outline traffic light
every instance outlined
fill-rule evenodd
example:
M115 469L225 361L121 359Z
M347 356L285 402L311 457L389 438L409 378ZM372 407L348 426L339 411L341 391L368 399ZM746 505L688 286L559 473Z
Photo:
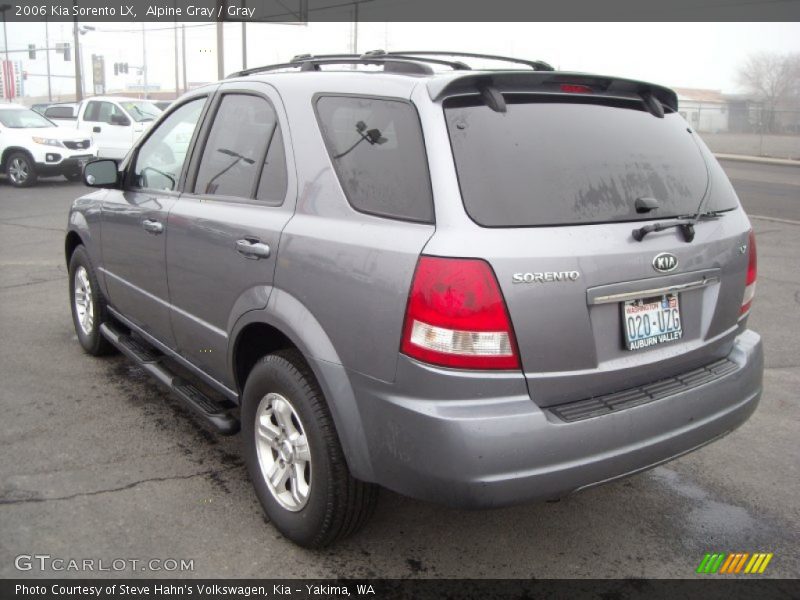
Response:
M71 61L71 57L70 44L68 43L63 43L62 47L63 51L64 61Z
M28 51L29 59L34 60L36 59L36 48L35 44L29 44L28 47Z
M126 62L127 63L122 63L122 69L123 73L128 74L128 63Z
M114 74L115 76L119 74L119 63L115 63L113 64Z

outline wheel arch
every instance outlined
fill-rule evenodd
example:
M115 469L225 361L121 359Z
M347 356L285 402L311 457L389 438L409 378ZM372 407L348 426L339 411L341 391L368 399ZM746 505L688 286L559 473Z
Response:
M0 167L5 171L6 162L11 155L17 152L20 152L26 155L31 161L35 166L35 161L32 154L29 150L22 146L10 146L5 149L0 157Z
M72 255L77 247L85 244L79 233L74 230L69 230L65 238L65 256L67 267L69 265Z
M283 348L296 348L310 368L319 384L331 413L348 466L354 477L366 481L375 481L361 416L350 380L335 351L332 343L321 325L302 303L287 292L276 288L272 292L267 308L250 311L238 319L229 338L228 365L237 391L241 397L247 375L262 356Z

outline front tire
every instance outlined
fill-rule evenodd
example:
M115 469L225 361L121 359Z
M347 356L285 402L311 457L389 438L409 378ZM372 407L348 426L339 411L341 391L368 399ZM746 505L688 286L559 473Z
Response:
M377 486L356 480L349 472L327 404L313 374L301 355L296 350L285 350L263 357L251 371L244 388L241 418L245 461L258 498L266 514L275 526L285 537L304 547L325 547L357 531L367 520L374 510L377 499Z
M71 309L74 327L79 341L84 350L91 355L98 356L111 353L115 350L111 344L100 332L100 325L109 320L106 303L99 286L86 249L81 245L74 250L69 263L69 276L70 284L69 288Z
M35 184L38 178L35 168L35 163L29 155L23 152L15 152L8 157L6 163L6 174L11 184L16 187L22 188L31 186Z

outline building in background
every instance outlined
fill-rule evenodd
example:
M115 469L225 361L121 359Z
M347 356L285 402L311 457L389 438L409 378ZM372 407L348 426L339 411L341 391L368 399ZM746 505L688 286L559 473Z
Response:
M725 132L729 130L729 111L728 102L720 90L681 88L673 88L678 95L679 112L697 131L715 133Z

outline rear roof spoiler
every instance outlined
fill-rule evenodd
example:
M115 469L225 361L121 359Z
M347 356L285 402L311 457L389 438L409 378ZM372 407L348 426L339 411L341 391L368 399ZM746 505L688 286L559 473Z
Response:
M489 72L484 71L472 73L456 72L431 79L427 84L429 96L435 103L451 96L479 94L488 87L503 93L563 93L559 87L563 84L586 86L592 90L588 95L632 99L638 97L648 103L648 98L655 98L663 105L673 111L677 111L678 105L677 94L669 88L641 81L611 77L558 71L550 72L507 71Z

